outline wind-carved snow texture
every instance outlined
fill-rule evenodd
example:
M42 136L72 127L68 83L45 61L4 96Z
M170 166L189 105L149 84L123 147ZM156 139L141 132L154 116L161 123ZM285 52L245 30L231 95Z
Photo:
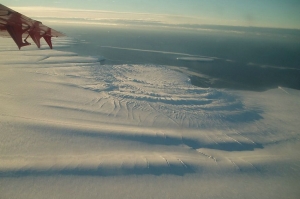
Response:
M185 176L188 181L190 175L216 175L221 176L240 175L279 176L283 175L295 182L299 182L300 164L298 152L289 153L291 148L295 148L299 142L299 126L295 118L299 110L299 92L285 88L289 95L281 89L269 91L261 94L252 92L238 92L208 88L194 87L187 76L169 69L165 66L145 65L100 65L94 57L81 57L74 53L54 50L39 50L31 49L23 51L8 50L11 45L4 42L0 52L1 73L0 116L1 141L0 150L0 182L4 184L5 180L17 177L92 176L132 176L155 175ZM70 38L55 41L57 46L62 46L69 42L74 43ZM286 110L287 105L281 102L287 102L293 105L293 110ZM279 115L275 110L285 115ZM0 188L5 193L10 192Z
M189 78L184 75L161 66L143 65L117 65L113 66L105 65L100 67L96 66L92 67L92 77L94 77L96 84L85 87L100 93L98 98L94 99L91 105L99 108L101 112L103 103L108 101L113 103L106 104L105 108L113 111L107 114L110 116L123 118L127 117L128 121L144 126L176 128L203 129L220 126L226 122L250 122L261 119L258 110L246 110L242 102L237 97L219 90L213 89L198 88L191 85Z

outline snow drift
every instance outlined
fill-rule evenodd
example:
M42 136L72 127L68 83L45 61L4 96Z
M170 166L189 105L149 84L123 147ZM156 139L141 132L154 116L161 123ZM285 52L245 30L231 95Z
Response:
M99 65L96 58L79 56L75 53L52 50L37 50L30 48L24 51L13 51L9 40L3 39L0 54L0 185L0 197L7 198L59 198L96 198L100 197L119 198L197 198L201 196L216 198L250 198L254 197L265 198L296 198L300 194L298 188L300 168L299 143L299 91L286 88L275 89L261 93L201 88L191 85L189 78L164 66L148 65ZM69 45L73 40L68 38L55 41L57 46Z

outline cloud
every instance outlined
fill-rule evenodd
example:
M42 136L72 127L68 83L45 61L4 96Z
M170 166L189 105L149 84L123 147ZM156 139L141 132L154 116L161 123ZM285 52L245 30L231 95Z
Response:
M116 21L120 23L123 22L128 22L135 23L133 22L146 23L153 23L174 24L203 24L208 20L205 18L201 18L189 16L170 15L164 14L141 13L123 12L117 12L98 10L92 10L70 9L59 8L37 7L12 7L17 11L23 14L33 18L38 17L48 18L65 19L82 19L92 21Z
M252 33L258 35L266 35L265 30L261 32L261 28L257 27L256 28L243 26L245 23L245 19L237 20L219 19L211 18L180 15L146 13L122 12L118 12L102 10L66 9L68 8L46 7L13 7L11 8L33 19L41 21L46 24L48 23L63 24L78 24L116 26L130 26L149 27L172 28L177 28L196 31L206 31L219 33L238 34ZM273 28L267 31L268 34L274 34ZM246 17L249 23L252 19L250 15Z

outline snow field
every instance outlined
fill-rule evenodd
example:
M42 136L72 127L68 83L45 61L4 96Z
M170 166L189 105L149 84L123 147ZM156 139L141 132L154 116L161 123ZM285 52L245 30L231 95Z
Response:
M74 53L55 50L29 48L21 51L14 51L10 41L4 39L0 52L0 196L6 198L49 198L49 194L54 198L98 198L102 196L109 198L197 198L201 195L212 198L270 198L280 198L284 195L294 199L300 194L296 185L299 181L300 166L299 145L299 91L286 88L273 89L262 93L194 87L186 75L172 70L165 66L145 65L100 65L94 57L82 57ZM56 40L57 47L76 43L71 39Z

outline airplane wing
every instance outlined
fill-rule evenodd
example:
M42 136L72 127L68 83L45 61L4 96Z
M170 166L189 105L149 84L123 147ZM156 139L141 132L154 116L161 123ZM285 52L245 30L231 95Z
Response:
M40 47L40 39L43 37L52 50L52 43L51 38L54 37L64 36L65 35L57 31L42 24L42 22L34 20L19 13L1 4L0 5L0 37L11 37L17 45L19 49L24 46L31 45L26 39L30 36L39 49Z

